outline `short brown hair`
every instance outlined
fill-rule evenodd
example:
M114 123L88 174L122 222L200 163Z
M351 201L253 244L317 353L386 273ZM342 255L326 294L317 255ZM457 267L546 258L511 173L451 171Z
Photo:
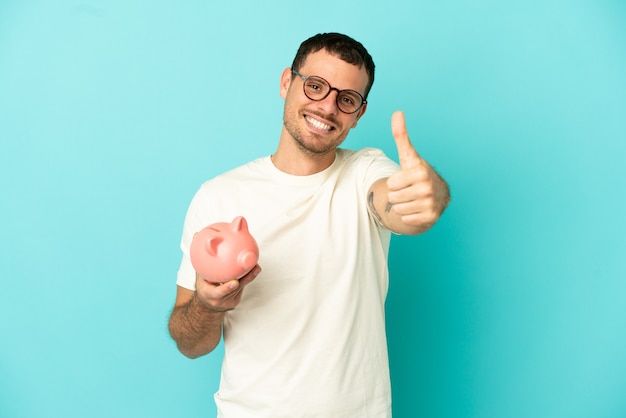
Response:
M346 35L338 33L321 33L313 36L303 42L300 46L291 66L292 70L299 71L309 54L324 50L350 64L356 65L360 68L364 67L369 77L364 96L366 99L373 84L374 80L375 65L371 56L363 45L359 42Z

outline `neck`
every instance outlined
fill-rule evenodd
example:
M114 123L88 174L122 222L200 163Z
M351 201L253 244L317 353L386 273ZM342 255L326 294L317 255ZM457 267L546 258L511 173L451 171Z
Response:
M281 171L291 175L300 176L305 176L315 174L324 170L331 166L335 159L336 151L334 150L322 156L304 154L302 151L298 154L287 153L280 149L280 148L270 157L275 167Z
M316 154L303 149L291 138L284 135L282 135L277 150L271 157L272 162L277 169L291 175L300 176L305 176L314 174L322 171L331 166L335 159L336 155L336 149L333 149L328 152L321 154Z

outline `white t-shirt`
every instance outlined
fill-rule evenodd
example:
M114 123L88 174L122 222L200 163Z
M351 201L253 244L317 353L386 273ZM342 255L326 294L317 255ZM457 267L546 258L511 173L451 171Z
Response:
M258 159L204 183L194 197L187 214L181 245L183 256L176 284L189 289L195 289L195 273L189 259L189 246L194 233L213 222L229 222L237 216L244 216L260 250L259 263L264 271L244 290L240 305L226 314L224 322L224 356L220 387L215 399L220 417L227 418L369 418L391 417L391 396L384 315L384 306L388 285L387 256L391 232L380 226L369 210L366 193L374 182L398 170L398 166L379 150L370 148L357 151L338 149L334 163L324 171L308 176L295 176L279 171L268 157Z

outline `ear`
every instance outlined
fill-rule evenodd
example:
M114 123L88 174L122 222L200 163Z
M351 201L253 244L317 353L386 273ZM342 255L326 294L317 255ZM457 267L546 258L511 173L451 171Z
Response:
M352 126L352 128L354 128L356 127L359 120L364 114L367 108L367 103L365 103L357 113L357 114L356 118Z
M248 227L247 222L244 217L240 216L238 216L232 221L230 226L232 231L235 232L245 231L246 232L248 231Z
M219 245L224 241L223 237L210 237L205 243L205 248L208 254L215 257L217 254Z
M291 83L292 73L292 71L290 67L286 67L283 71L281 75L280 82L280 96L284 99L286 98L287 92Z

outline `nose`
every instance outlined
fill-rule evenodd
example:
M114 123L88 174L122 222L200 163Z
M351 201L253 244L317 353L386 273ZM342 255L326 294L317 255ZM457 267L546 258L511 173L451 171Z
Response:
M339 111L337 104L337 98L340 90L331 87L331 88L327 96L323 99L316 102L319 109L328 114L337 114Z

